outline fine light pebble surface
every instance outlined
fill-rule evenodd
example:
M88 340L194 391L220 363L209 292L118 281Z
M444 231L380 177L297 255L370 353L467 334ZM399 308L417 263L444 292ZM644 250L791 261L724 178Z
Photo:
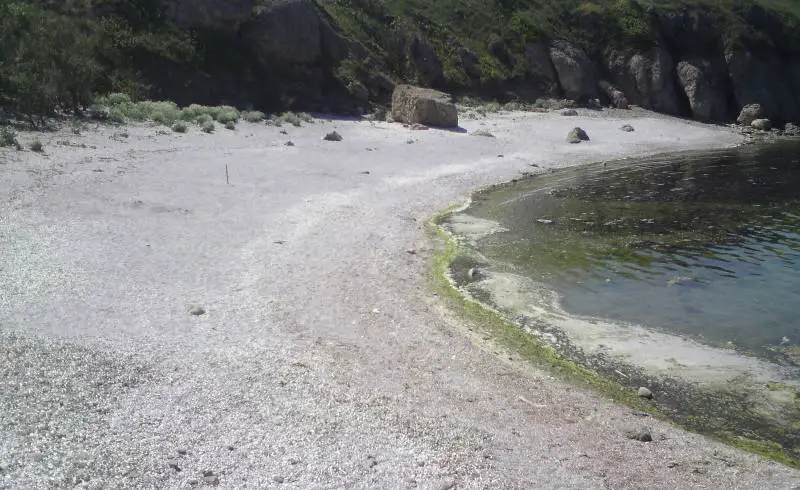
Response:
M20 134L23 145L38 136L44 144L44 154L0 148L0 488L188 488L215 485L221 488L372 488L789 489L800 487L799 472L649 418L520 364L479 339L471 340L426 287L425 276L433 251L423 232L424 220L441 209L464 201L472 190L531 171L628 156L736 145L741 139L729 128L700 125L645 113L579 110L577 116L514 113L462 121L463 131L414 131L401 125L320 118L300 128L240 123L234 131L167 133L155 126L109 127L91 128L76 136L68 130L40 135ZM576 125L586 130L592 140L570 146L563 138ZM628 438L631 431L650 431L650 443ZM343 136L341 142L322 139L332 130ZM496 138L470 137L473 131L490 131ZM618 130L623 123L636 127L633 133Z

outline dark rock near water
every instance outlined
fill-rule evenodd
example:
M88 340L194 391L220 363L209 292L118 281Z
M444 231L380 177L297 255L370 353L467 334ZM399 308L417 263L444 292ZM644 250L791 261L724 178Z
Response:
M726 54L727 65L734 96L738 104L743 105L758 103L762 106L762 117L778 121L791 121L797 117L800 110L800 99L793 90L787 62L783 60L774 51L763 51L756 53L746 50L738 50Z
M678 95L674 81L676 77L674 61L665 47L657 46L648 52L627 52L615 50L608 50L605 55L605 65L613 83L623 92L629 103L660 112L676 115L680 112Z
M737 120L738 123L744 126L749 126L754 120L762 118L763 112L762 105L755 103L745 105L741 110Z

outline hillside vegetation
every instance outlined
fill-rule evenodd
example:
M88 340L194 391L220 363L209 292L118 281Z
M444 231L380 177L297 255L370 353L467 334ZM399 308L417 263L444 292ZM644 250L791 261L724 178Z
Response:
M800 77L800 2L793 0L589 0L279 0L122 0L44 1L0 0L0 106L7 112L29 115L31 122L59 111L77 111L90 105L96 94L125 93L134 98L170 99L180 104L228 104L269 110L291 109L355 112L367 110L372 103L385 103L395 82L408 82L494 98L532 99L541 96L563 96L579 99L598 98L610 104L618 91L644 107L711 120L728 119L743 104L762 97L753 86L764 81L737 80L740 72L763 78L776 70L787 80ZM640 66L631 60L638 52L652 65L664 65L669 74L642 93L642 73L626 74ZM579 67L580 88L572 89L550 57L560 56ZM794 100L790 111L776 108L772 117L789 121L800 111L800 101ZM752 58L767 59L765 67L752 67ZM791 86L765 90L787 94L795 89ZM695 98L710 97L709 90L720 99L695 103ZM652 47L663 47L664 53L651 54Z

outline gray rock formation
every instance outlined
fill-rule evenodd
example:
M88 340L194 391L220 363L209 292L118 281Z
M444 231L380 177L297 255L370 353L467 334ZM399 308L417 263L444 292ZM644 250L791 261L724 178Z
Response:
M598 89L594 66L584 51L565 41L555 41L550 49L550 56L561 87L567 98L584 101L598 97Z
M680 113L680 107L678 95L675 84L675 63L666 48L662 46L657 46L647 53L635 52L623 52L612 50L608 50L605 55L605 64L610 77L610 81L622 91L630 103L649 109L664 113L676 115Z
M783 60L773 51L768 51L756 53L746 50L737 50L726 54L726 60L732 87L737 103L741 106L756 103L761 104L764 117L779 121L789 121L800 119L800 101L797 94L793 91L788 63Z
M757 130L766 131L770 131L772 128L772 124L770 120L765 118L762 118L753 120L750 124L751 127Z
M623 92L607 81L600 81L598 85L611 103L613 107L620 109L629 109L629 103L627 98Z
M744 126L749 126L753 121L762 117L763 115L763 110L761 105L757 103L752 104L748 104L743 107L742 108L739 115L736 122Z
M579 127L575 127L567 136L566 140L568 143L575 144L579 143L583 141L589 141L590 139L587 133L583 129Z
M548 47L542 43L530 43L525 48L525 61L527 64L527 70L529 74L534 76L542 92L549 95L555 95L559 93L560 87L557 73L551 59Z
M392 98L392 118L396 121L411 124L423 124L431 126L448 127L458 127L458 116L456 107L452 102L449 95L435 90L405 85L399 85L395 88Z
M393 34L393 44L396 50L394 55L404 60L406 67L406 78L417 80L422 86L440 86L444 81L443 66L431 44L420 35L406 30L402 27L398 27Z
M703 121L723 121L727 119L728 113L724 84L724 73L720 76L719 71L706 59L693 59L679 62L677 66L677 73L679 82L689 102L692 111L692 115L695 119Z

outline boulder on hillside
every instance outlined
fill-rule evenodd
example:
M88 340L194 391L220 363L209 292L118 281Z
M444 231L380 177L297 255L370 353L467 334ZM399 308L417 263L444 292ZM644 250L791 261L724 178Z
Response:
M594 68L588 56L584 51L565 41L555 41L550 49L550 56L564 94L570 99L583 101L598 98L597 82Z
M761 105L757 103L745 105L741 110L737 120L738 123L744 126L748 126L755 120L761 118L763 114L763 110Z
M168 0L164 1L165 7L164 12L166 19L180 26L192 28L208 28L220 31L234 32L245 22L251 18L255 4L255 0Z
M784 129L784 135L789 136L800 136L800 126L797 125L792 123L786 123Z
M772 124L770 120L765 118L762 118L753 120L750 124L751 127L757 130L764 131L770 131L772 128Z
M322 54L321 18L313 0L279 0L254 8L254 18L242 27L242 35L253 47L263 61L277 60L293 63L311 63L317 60Z
M435 90L406 85L399 85L395 88L392 98L392 118L396 121L411 124L423 124L431 126L448 127L458 127L458 121L457 110L449 95Z
M680 107L677 89L675 83L675 63L666 48L662 46L656 46L648 52L622 52L611 49L605 52L605 64L610 77L610 81L624 93L629 103L635 104L645 108L668 114L676 115L680 113Z
M728 111L724 87L724 73L720 74L716 68L710 61L702 59L680 61L677 66L678 80L685 93L691 108L693 118L702 121L726 121Z
M616 87L606 81L600 81L599 86L611 103L613 107L620 109L629 109L630 107L628 100L624 93Z

